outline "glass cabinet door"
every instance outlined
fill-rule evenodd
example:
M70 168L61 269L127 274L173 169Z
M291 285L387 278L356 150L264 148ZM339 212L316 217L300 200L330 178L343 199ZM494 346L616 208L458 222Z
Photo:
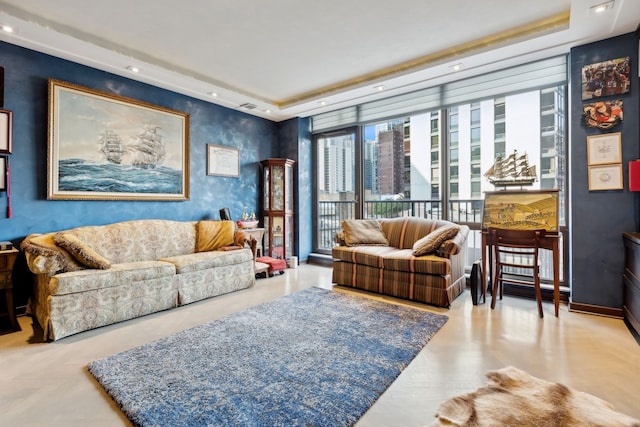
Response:
M265 230L264 238L265 246L265 254L274 258L287 259L294 255L294 222L293 183L294 179L293 170L294 161L287 159L268 159L261 162L263 167L263 182L262 186L263 194L263 219Z

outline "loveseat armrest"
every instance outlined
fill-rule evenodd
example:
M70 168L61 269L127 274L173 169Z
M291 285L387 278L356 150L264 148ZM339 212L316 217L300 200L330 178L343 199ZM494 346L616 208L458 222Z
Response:
M234 244L239 246L246 247L248 246L251 250L255 262L257 250L257 239L253 236L240 230L236 230L234 238Z
M443 242L438 251L439 255L444 257L451 258L451 256L456 255L463 251L466 246L466 242L468 235L470 231L469 227L465 225L460 225L460 229L455 237L444 242Z

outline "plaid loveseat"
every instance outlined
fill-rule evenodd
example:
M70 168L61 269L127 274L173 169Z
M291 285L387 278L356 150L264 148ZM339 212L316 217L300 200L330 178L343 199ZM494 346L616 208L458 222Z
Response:
M454 224L447 221L410 217L401 218L383 219L376 221L383 236L377 239L367 239L368 231L364 232L350 241L347 228L356 229L362 226L357 221L367 221L370 226L373 220L353 220L349 223L343 221L343 231L336 236L337 245L332 249L333 263L332 283L443 307L448 307L455 298L463 292L466 285L464 271L465 265L466 241L469 231L467 226ZM454 236L443 241L431 239L432 249L425 254L417 254L415 246L437 234L441 227L455 228ZM372 234L379 233L375 229Z

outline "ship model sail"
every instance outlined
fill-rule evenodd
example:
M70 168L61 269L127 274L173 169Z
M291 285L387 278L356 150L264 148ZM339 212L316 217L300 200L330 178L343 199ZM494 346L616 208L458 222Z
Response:
M146 125L133 139L132 143L126 147L132 155L131 165L144 168L153 168L162 163L166 155L166 149L162 134L157 133L159 128Z
M506 157L498 157L493 165L484 175L490 182L496 186L525 186L532 185L537 179L535 166L529 166L527 153L519 155L516 149L512 154Z
M125 146L116 132L109 130L105 130L99 137L99 149L103 155L104 155L108 162L116 164L121 164L123 158L126 152Z

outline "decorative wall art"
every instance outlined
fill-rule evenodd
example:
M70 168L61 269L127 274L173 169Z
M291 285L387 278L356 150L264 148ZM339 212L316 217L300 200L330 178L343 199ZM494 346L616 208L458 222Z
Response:
M207 144L207 175L214 175L232 177L239 177L239 149L211 144Z
M485 192L483 207L482 229L486 229L490 227L525 230L542 229L552 232L558 232L558 190L535 190L513 191L505 191Z
M603 101L585 104L583 108L582 124L585 126L606 130L608 130L623 122L623 101L620 99L610 101Z
M621 163L622 159L622 154L621 133L612 133L590 136L587 137L587 148L588 166L608 164Z
M5 154L12 154L12 112L8 110L4 110L0 109L0 153Z
M609 164L611 165L593 166L589 166L588 170L589 178L589 191L614 190L618 190L623 189L622 166L621 164Z
M49 85L48 164L47 199L122 200L158 200L173 201L188 200L189 194L189 114L135 100L51 79Z
M0 156L0 191L6 191L7 187L7 157L3 156Z
M608 96L618 95L629 92L630 88L630 57L624 57L587 65L582 68L582 99L585 100Z

